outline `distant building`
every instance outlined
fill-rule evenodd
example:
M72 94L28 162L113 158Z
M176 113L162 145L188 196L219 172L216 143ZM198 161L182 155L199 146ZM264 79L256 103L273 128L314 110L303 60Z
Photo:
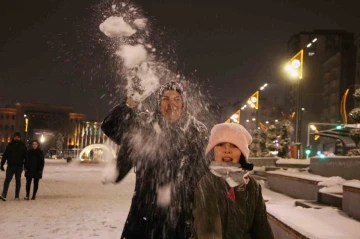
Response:
M17 111L18 110L11 108L0 108L0 152L4 152L6 145L10 142L13 135L16 129L18 129L16 126L17 116L18 118Z
M86 114L74 113L73 107L30 103L28 102L18 102L13 107L5 108L0 108L0 152L3 152L8 142L10 142L14 132L19 131L22 135L22 139L27 143L33 139L37 139L41 141L44 149L55 148L57 141L57 137L61 137L63 149L82 148L90 144L99 143L103 143L105 140L105 135L101 132L100 127L101 122L91 121L86 120Z
M355 45L357 49L357 53L356 66L356 84L359 85L360 85L360 33L358 33L357 35L356 33L355 41Z
M356 58L357 50L354 42L355 37L354 33L340 30L315 30L312 32L301 32L291 37L288 43L289 58L304 48L304 67L303 78L300 84L301 99L300 108L304 108L301 112L300 136L303 144L306 142L307 134L307 126L309 122L317 122L336 123L342 121L340 110L340 103L343 95L347 88L356 84ZM291 111L295 111L296 107L296 89L295 84L288 88L285 102ZM347 107L352 108L354 101L349 98ZM309 47L306 46L315 38L318 40L314 43Z

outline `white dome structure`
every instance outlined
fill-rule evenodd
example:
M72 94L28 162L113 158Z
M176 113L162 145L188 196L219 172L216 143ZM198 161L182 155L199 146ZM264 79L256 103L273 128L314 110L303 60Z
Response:
M110 147L104 144L91 144L83 149L80 153L78 157L78 158L81 162L86 161L100 161L98 162L104 161L102 162L110 161L114 160L116 157L116 153L113 148ZM93 152L92 154L91 156L91 152Z

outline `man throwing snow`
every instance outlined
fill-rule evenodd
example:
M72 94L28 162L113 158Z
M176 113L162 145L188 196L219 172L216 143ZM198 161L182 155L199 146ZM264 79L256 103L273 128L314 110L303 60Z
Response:
M123 103L114 108L105 119L102 125L102 130L106 135L120 146L117 161L118 176L115 182L120 182L134 166L136 173L136 185L131 207L121 238L131 239L144 238L160 239L167 238L184 239L190 237L193 224L193 214L192 216L194 191L198 181L205 173L207 166L203 153L208 134L206 127L187 112L186 97L185 91L180 83L172 81L160 87L155 113L136 113L137 102L129 98Z

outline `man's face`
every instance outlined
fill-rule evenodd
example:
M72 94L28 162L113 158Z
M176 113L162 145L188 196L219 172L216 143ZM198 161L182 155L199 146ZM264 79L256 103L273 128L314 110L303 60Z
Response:
M21 138L17 136L15 136L14 139L14 141L20 141Z
M163 116L169 121L171 122L175 121L179 119L181 115L183 107L183 103L181 95L176 91L172 90L168 90L170 91L165 91L165 92L161 98L160 105L160 111Z

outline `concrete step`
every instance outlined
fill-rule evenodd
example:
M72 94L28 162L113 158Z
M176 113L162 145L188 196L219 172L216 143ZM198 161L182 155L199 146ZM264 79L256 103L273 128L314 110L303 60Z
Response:
M253 175L261 176L262 177L266 177L267 176L267 172L265 171L260 171L254 170L254 174Z
M329 206L322 203L316 202L318 201L308 200L296 200L295 202L295 206L301 206L299 207L307 208L320 209L329 207Z
M252 175L251 176L251 177L258 181L261 180L265 181L268 179L265 177L254 174Z
M342 194L327 193L319 192L318 201L321 203L332 206L339 208L342 208L342 202L343 198Z

